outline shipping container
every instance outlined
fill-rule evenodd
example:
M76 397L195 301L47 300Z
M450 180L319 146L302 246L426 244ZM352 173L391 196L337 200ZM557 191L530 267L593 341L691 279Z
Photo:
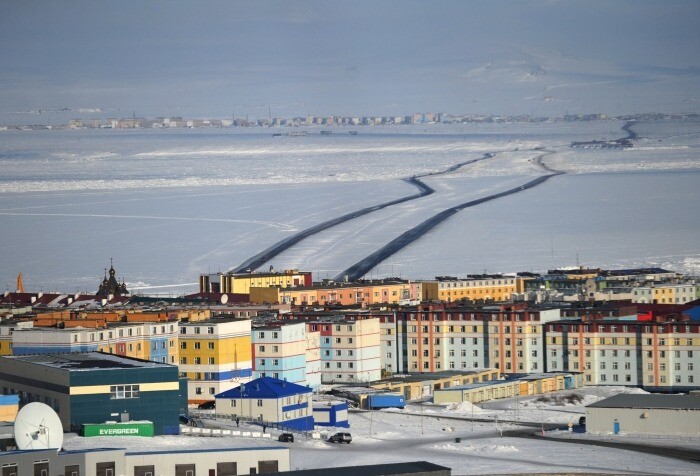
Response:
M403 396L399 394L380 394L376 395L369 395L367 398L367 406L369 409L392 408L401 408L401 409L405 407L405 400Z

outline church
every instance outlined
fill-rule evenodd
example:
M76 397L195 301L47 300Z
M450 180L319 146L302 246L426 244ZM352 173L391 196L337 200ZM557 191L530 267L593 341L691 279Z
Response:
M122 296L129 295L129 291L127 289L123 278L121 285L117 280L115 276L116 273L113 264L112 259L110 259L109 279L105 269L105 275L97 293L97 296Z

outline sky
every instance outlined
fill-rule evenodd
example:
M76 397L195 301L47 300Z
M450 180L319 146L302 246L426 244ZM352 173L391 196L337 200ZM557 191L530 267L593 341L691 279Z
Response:
M35 115L66 107L74 113L119 116L181 115L191 117L328 115L394 115L425 111L458 114L551 114L569 112L604 112L612 114L658 110L665 112L694 112L700 109L700 1L597 0L407 1L182 1L0 1L0 122L25 122Z

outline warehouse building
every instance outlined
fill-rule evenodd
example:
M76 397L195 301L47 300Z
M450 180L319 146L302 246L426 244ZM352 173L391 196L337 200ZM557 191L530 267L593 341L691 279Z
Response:
M98 476L119 475L150 476L157 475L188 476L212 474L219 476L233 476L239 474L259 474L290 470L289 448L283 447L260 447L258 448L238 448L170 451L135 452L114 448L107 448L73 451L58 451L54 449L13 451L0 454L0 463L2 474L31 475L43 474L52 475L94 475Z
M697 436L700 432L700 395L634 394L620 394L586 406L586 431L592 433L611 434L630 433L628 434L682 435Z
M80 431L85 424L103 423L109 421L152 421L155 435L179 433L179 414L186 406L186 381L179 379L177 366L101 353L80 354L50 354L0 357L0 391L5 394L19 395L21 405L31 402L42 402L53 408L59 416L65 431Z
M475 403L508 397L537 395L557 391L574 389L580 387L582 383L581 374L547 373L541 374L518 374L510 376L503 380L488 381L435 390L434 395L434 402L439 404L468 402Z

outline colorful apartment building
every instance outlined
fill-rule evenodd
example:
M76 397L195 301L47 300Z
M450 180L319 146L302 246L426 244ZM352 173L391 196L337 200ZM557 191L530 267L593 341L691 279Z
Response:
M316 332L320 333L321 379L322 383L351 383L366 382L381 379L381 371L379 320L375 318L357 320L340 317L332 320L312 321L306 321L307 332Z
M303 286L310 286L312 283L312 273L293 269L278 272L271 270L270 272L248 273L227 273L203 274L199 276L200 293L215 293L250 294L250 287L278 287L285 288Z
M690 282L691 283L679 284L656 285L645 287L636 287L631 289L632 298L632 302L637 303L670 304L685 304L700 298L700 285Z
M25 355L34 354L100 352L162 363L177 364L177 350L178 328L176 322L154 324L140 323L111 323L99 328L67 327L37 327L15 330L12 335L12 355ZM79 321L66 321L75 323Z
M470 275L466 279L462 279L454 277L437 277L433 285L436 290L437 296L437 300L444 302L452 302L461 300L482 301L510 301L513 294L522 293L524 289L524 282L522 276L492 275Z
M700 321L674 321L670 322L619 320L609 319L583 320L566 320L548 323L545 327L546 356L545 371L567 371L584 373L584 383L590 385L627 385L662 391L692 389L700 386L700 364L697 359L700 354Z
M179 366L181 376L188 378L188 399L191 404L214 400L214 396L240 384L250 381L252 374L251 319L221 318L213 318L209 320L179 324Z
M422 283L400 280L390 279L352 283L342 283L336 282L316 285L291 288L262 287L250 287L250 301L258 303L287 303L295 305L310 304L328 304L368 306L378 304L399 304L413 301L418 302L422 299Z
M462 370L494 368L506 373L540 372L543 368L542 346L543 324L560 319L559 308L529 307L525 302L511 305L445 308L441 305L431 305L398 311L392 316L386 315L380 316L382 332L382 355L388 357L382 363L385 370L399 373L436 372L446 370Z
M320 386L320 379L314 383L315 387L307 379L307 350L308 340L306 334L306 325L302 323L273 321L260 324L255 323L251 332L252 344L253 378L270 377L313 388ZM319 367L317 361L315 367ZM321 376L315 373L316 377Z

